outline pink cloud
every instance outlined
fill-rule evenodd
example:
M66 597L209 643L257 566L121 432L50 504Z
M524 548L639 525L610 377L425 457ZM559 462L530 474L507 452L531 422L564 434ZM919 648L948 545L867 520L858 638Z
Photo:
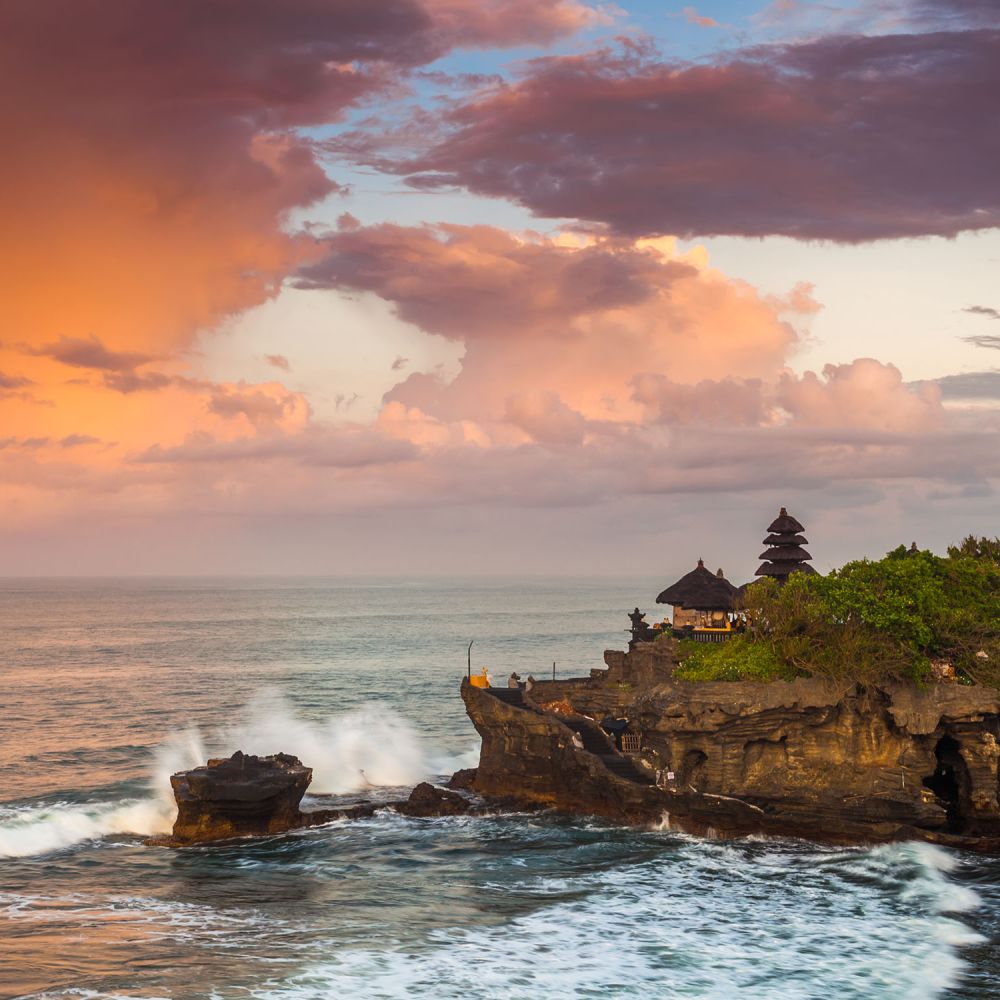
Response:
M174 464L178 466L223 463L244 463L251 471L256 465L288 461L317 468L353 469L413 460L419 456L419 450L411 443L384 435L373 429L357 426L349 426L337 429L310 427L294 433L247 437L220 441L207 432L193 433L181 444L165 448L156 445L130 457L129 461L138 465Z
M825 366L821 375L807 370L801 377L785 371L768 381L760 379L704 380L694 385L680 385L659 374L640 374L633 381L635 399L642 404L649 419L665 424L728 427L810 427L854 431L913 434L940 430L947 424L939 387L933 381L907 387L897 367L864 357L849 364Z
M709 16L700 15L695 7L691 6L687 6L682 9L682 13L688 23L707 28L716 28L720 27L719 22Z
M526 43L547 43L589 27L612 22L608 15L575 0L428 0L427 7L434 21L437 32L453 44L471 45L487 47L516 45Z
M209 412L226 419L243 417L256 429L280 426L304 427L308 421L310 413L309 404L302 394L289 391L279 383L267 383L251 385L241 382L237 384L222 384L212 387L207 404Z
M478 4L452 0L239 0L10 0L0 6L0 92L18 95L0 108L0 130L10 138L0 158L0 214L5 220L0 272L4 277L5 324L30 346L48 344L59 334L74 340L93 333L114 352L170 353L202 330L275 294L286 274L310 255L312 239L287 227L289 215L341 190L323 168L301 126L333 123L371 96L398 93L408 73L460 45L518 45L574 31L593 17L588 8L571 0L501 0Z
M636 412L629 381L639 372L669 370L676 381L700 380L709 369L719 377L738 374L743 378L777 372L797 335L779 314L796 308L783 299L780 307L758 295L749 285L727 279L696 255L680 255L670 241L636 244L608 239L583 244L530 236L520 238L491 226L410 227L382 225L331 234L325 241L326 255L302 272L301 286L372 292L392 303L401 317L427 331L461 341L467 346L459 376L448 382L425 372L414 372L387 397L437 418L500 420L516 394L538 401L549 391L590 420L627 420Z
M906 388L898 368L865 357L847 365L826 365L821 377L810 371L801 377L783 376L776 392L777 402L790 413L794 422L810 426L869 429L914 434L939 429L944 424L940 388L928 382L913 390Z
M692 385L679 384L660 374L640 373L633 378L634 398L642 405L647 418L658 423L678 425L759 426L773 421L764 383L759 379L746 380L731 378L717 381L704 380Z
M581 414L567 406L554 391L537 391L533 393L517 393L507 398L504 421L524 431L535 441L549 445L581 445L589 423Z
M297 284L303 288L336 288L373 292L394 303L402 319L453 339L530 336L540 324L570 321L579 316L636 304L653 296L656 286L694 271L682 262L662 262L653 251L609 243L574 248L562 247L546 239L522 239L497 227L445 225L412 227L384 224L336 232L324 239L325 256L301 269Z

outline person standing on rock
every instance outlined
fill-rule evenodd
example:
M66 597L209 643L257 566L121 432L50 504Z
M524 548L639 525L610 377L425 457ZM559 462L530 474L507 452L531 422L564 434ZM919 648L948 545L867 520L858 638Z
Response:
M528 675L525 684L525 689L526 693L531 693L533 689L535 684L535 680L532 675Z
M508 688L513 689L520 689L520 680L519 676L516 672L512 672L508 680Z

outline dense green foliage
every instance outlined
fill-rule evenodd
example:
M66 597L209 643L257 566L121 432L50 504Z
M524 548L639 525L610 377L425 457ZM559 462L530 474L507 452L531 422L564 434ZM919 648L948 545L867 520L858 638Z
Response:
M681 664L676 671L676 676L682 679L694 681L717 681L793 679L796 671L782 663L769 643L756 642L746 635L735 637L724 643L711 645L682 640L678 643L678 654Z
M931 660L951 664L961 681L1000 686L1000 539L967 538L944 557L899 546L879 561L855 560L824 577L793 574L785 585L764 578L748 589L744 603L748 626L746 634L718 646L681 642L679 677L695 680L773 679L807 675L873 681L889 679L931 680Z

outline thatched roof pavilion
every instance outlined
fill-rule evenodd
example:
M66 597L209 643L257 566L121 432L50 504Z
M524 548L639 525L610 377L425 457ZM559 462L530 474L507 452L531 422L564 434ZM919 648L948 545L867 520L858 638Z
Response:
M763 543L768 547L758 557L764 561L755 573L756 576L768 576L784 582L792 572L815 574L816 570L807 563L812 558L809 552L801 546L809 543L802 533L804 529L803 525L782 507L777 518L768 527L769 534Z
M715 574L705 568L703 560L699 558L697 567L660 593L656 599L657 603L668 604L690 610L709 611L734 611L734 598L737 588L724 577L721 569Z

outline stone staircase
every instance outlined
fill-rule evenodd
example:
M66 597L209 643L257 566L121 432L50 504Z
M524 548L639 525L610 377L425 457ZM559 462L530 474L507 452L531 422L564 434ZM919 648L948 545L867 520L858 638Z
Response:
M578 717L564 720L565 724L580 735L585 750L596 755L610 772L621 778L641 784L653 784L654 782L639 769L630 758L617 752L609 736L595 722Z
M636 783L650 785L654 784L653 779L643 773L628 757L617 754L600 757L607 769L617 776Z

